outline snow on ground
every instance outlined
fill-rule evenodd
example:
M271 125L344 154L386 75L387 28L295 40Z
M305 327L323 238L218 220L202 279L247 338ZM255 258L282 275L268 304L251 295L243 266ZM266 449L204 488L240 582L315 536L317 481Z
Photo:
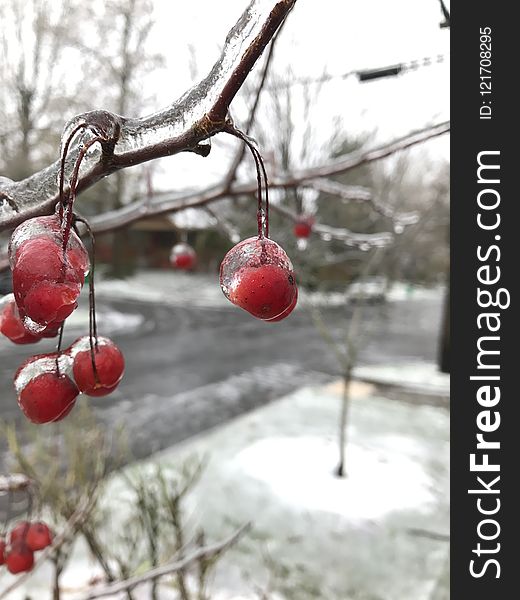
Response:
M187 499L187 538L203 525L209 540L222 539L243 522L251 521L254 529L224 556L217 569L211 597L220 600L257 599L256 589L270 589L270 600L428 600L445 570L448 544L441 538L449 532L449 429L447 412L441 408L390 401L375 394L373 385L354 383L346 457L348 478L341 480L332 475L336 462L336 432L341 390L340 382L324 387L306 388L126 469L128 473L141 467L152 476L157 462L173 472L193 456L209 459L201 480ZM128 509L129 495L124 479L116 475L110 484L105 501L115 510L113 528ZM67 587L76 588L94 573L85 549L80 546L65 579ZM47 568L36 574L26 591L42 590L51 573ZM160 600L173 599L172 590L163 586ZM139 600L147 600L149 591L143 587L135 597ZM25 597L13 595L13 600Z
M97 321L99 329L106 335L113 334L117 332L134 330L141 326L144 321L144 316L137 313L124 313L104 306L96 308ZM67 320L67 328L82 329L88 334L89 315L88 308L81 306L70 315Z
M448 396L450 391L450 379L449 375L439 372L436 365L433 363L421 361L415 361L407 364L395 365L390 364L386 365L373 365L359 366L354 369L354 377L369 382L382 385L398 386L418 391L426 392L443 396Z
M147 302L161 302L177 305L189 304L208 308L229 306L220 288L218 274L212 275L196 273L187 273L170 270L147 270L140 271L131 277L124 280L99 280L96 284L97 294L114 298L136 299ZM441 288L425 288L395 283L388 295L388 300L393 301L434 298L439 296ZM347 298L345 292L311 292L300 289L299 306L315 305L341 306L346 304Z
M381 518L393 510L415 509L434 501L429 486L430 481L418 464L412 459L403 454L403 450L413 449L414 443L402 438L392 439L388 448L373 449L354 446L349 451L350 470L346 481L331 475L337 463L337 442L317 436L298 437L274 437L258 441L239 453L237 460L241 469L251 477L266 484L280 501L298 510L327 512L345 516L354 522ZM382 488L386 490L385 494L379 493Z

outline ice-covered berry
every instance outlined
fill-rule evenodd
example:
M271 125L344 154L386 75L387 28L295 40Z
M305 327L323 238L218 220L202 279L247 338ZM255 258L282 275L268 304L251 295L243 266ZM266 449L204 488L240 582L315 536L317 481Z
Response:
M5 558L6 548L6 544L4 539L0 538L0 566L4 564L5 564Z
M46 329L54 329L66 319L77 306L77 300L89 267L88 254L82 242L75 233L71 231L66 249L63 248L63 232L58 215L43 217L37 217L26 221L16 228L12 235L9 247L9 255L13 278L13 289L16 302L25 327L32 333L37 335Z
M12 342L18 344L25 344L36 343L41 339L41 335L36 335L26 330L19 313L13 294L9 294L0 301L0 332Z
M97 342L94 346L94 353L95 371L92 362L92 357L89 336L83 336L74 342L67 352L72 359L72 366L74 379L79 390L87 395L96 397L110 394L117 386L123 377L125 365L123 354L114 342L106 337L98 336Z
M311 235L314 222L313 218L307 217L302 217L297 220L294 226L293 230L295 237L302 239L307 239Z
M34 356L27 360L18 370L14 379L15 388L18 396L18 404L26 416L31 422L40 424L59 421L69 414L75 403L79 390L68 374L70 370L70 359L64 354L51 353Z
M293 300L289 306L279 315L273 318L269 319L264 319L264 321L269 323L278 322L284 319L290 315L293 311L297 304L298 298L298 289L296 285L295 294Z
M6 566L10 573L15 574L29 571L33 568L34 562L34 555L25 542L22 539L12 542L5 560Z
M35 551L43 550L52 543L53 536L51 531L47 525L43 522L34 522L36 523L31 523L28 529L26 537L26 543L30 550Z
M195 250L187 243L179 243L174 245L170 254L170 261L173 267L182 270L189 270L195 267L197 258Z
M288 315L287 311L293 302L296 294L296 284L291 262L284 250L275 242L264 237L255 237L244 240L232 248L223 259L220 270L220 281L223 292L230 301L259 319L270 320Z

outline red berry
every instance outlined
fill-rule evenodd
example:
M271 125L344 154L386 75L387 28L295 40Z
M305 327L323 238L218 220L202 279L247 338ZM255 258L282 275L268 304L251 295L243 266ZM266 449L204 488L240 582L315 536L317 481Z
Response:
M52 323L63 322L74 310L77 306L77 299L81 290L81 286L73 283L59 283L47 281L43 281L38 284L34 285L25 296L24 303L25 314L37 323L48 325Z
M24 520L16 523L15 525L11 530L9 534L9 539L10 545L17 541L21 540L25 542L27 534L29 530L30 524L28 521Z
M23 540L17 540L12 543L6 558L5 562L8 570L13 574L30 571L33 567L34 563L34 554Z
M79 391L75 384L66 373L70 359L64 355L59 355L55 353L33 356L19 368L15 376L14 382L18 397L18 404L28 419L34 423L41 424L60 420L69 414L73 407ZM59 362L59 371L57 366Z
M2 539L0 539L0 566L4 564L5 564L6 542Z
M274 322L278 322L284 319L291 314L296 306L298 299L298 289L296 286L295 294L292 303L279 315L271 319L265 319L265 321L270 323Z
M26 538L26 543L30 550L37 551L42 550L51 544L53 538L52 533L47 525L42 522L31 523L29 527Z
M12 342L18 344L24 344L35 343L41 340L41 335L35 335L25 329L16 305L13 294L9 294L3 298L0 304L0 332Z
M39 217L25 221L13 233L9 247L10 262L13 274L13 288L16 302L25 327L35 334L39 334L50 325L53 330L77 307L77 301L88 267L88 255L81 241L75 233L71 232L66 251L63 250L63 234L58 215Z
M293 230L294 234L297 238L301 238L306 239L311 235L313 223L314 219L307 217L301 217L295 224Z
M223 292L232 303L247 311L255 317L265 320L271 320L278 317L287 316L287 311L293 302L296 292L296 285L291 263L286 253L278 244L266 238L248 238L235 246L226 254L220 268L220 281Z
M113 341L105 337L98 336L94 352L96 373L93 368L89 336L84 336L74 342L68 352L73 360L73 373L75 381L80 391L88 395L97 397L108 395L117 387L123 376L125 364L123 354Z
M182 270L189 270L195 267L197 258L195 250L191 246L186 243L178 243L172 249L170 255L170 263L176 268Z

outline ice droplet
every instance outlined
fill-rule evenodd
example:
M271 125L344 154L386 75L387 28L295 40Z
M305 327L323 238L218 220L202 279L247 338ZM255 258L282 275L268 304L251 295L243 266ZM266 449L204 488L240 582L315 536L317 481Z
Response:
M304 251L307 249L308 245L308 239L304 238L298 238L297 241L297 249L300 251Z

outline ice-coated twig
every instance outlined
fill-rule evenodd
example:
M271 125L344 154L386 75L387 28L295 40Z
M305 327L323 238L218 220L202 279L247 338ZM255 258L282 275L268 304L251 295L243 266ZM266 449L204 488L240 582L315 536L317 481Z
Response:
M259 83L255 91L255 98L249 113L248 120L244 131L247 136L250 133L256 117L256 113L260 102L260 98L266 82L268 73L273 59L276 42L283 28L284 23L282 23L272 40L264 63L262 72ZM236 178L237 171L244 157L246 146L242 141L235 155L226 175L224 182L225 186L229 189Z
M348 245L363 248L369 246L384 247L392 243L394 239L394 235L389 232L365 233L356 233L346 228L332 227L324 224L316 223L313 227L314 232L326 241L336 240L345 242ZM272 204L272 209L289 219L295 222L301 217L297 214L284 206Z
M132 589L141 584L178 572L203 559L208 560L213 558L222 553L238 541L238 540L246 531L250 529L251 525L247 523L232 534L227 538L214 544L201 547L191 553L181 558L175 559L165 564L129 579L109 584L90 591L83 595L77 597L75 600L93 600L100 598L114 595Z
M257 189L257 180L244 183L236 183L228 190L225 181L205 190L181 194L174 192L164 192L158 194L148 202L138 201L121 208L95 216L90 220L94 233L103 233L127 226L137 221L151 217L181 211L187 208L201 207L224 198L254 193ZM326 172L328 177L346 172L361 165L395 153L428 140L449 131L449 122L440 124L418 131L414 131L403 137L364 152L348 153L329 163L273 177L269 181L269 188L274 189L286 189L302 187L316 187L316 182L322 172ZM369 189L360 187L342 186L343 194L351 200L361 200L373 202Z
M1 475L0 478L0 494L11 492L15 492L24 491L28 490L34 483L30 478L23 474L13 473L15 474Z
M121 169L162 157L186 151L207 155L209 148L203 142L223 129L228 115L229 105L243 84L247 76L293 6L296 0L251 0L250 4L227 36L221 56L210 72L203 80L166 108L149 116L135 119L104 112L85 113L73 119L65 129L66 134L81 121L98 128L98 117L102 114L102 130L110 129L110 142L92 152L86 157L78 183L78 192L88 188L103 177ZM30 217L50 212L58 200L57 175L61 164L57 162L19 182L11 181L5 178L0 179L0 198L10 198L10 204L2 201L0 213L0 231L15 226ZM69 153L72 161L79 148L75 146ZM18 212L12 208L11 203L18 208Z
M411 225L417 222L419 215L417 211L399 212L390 206L373 197L370 190L366 188L351 186L347 186L339 182L325 178L312 180L305 185L313 189L347 201L367 201L376 212L385 217L403 225Z
M225 233L231 242L234 244L238 243L241 239L239 230L227 219L220 215L209 206L205 206L204 209L221 228Z

